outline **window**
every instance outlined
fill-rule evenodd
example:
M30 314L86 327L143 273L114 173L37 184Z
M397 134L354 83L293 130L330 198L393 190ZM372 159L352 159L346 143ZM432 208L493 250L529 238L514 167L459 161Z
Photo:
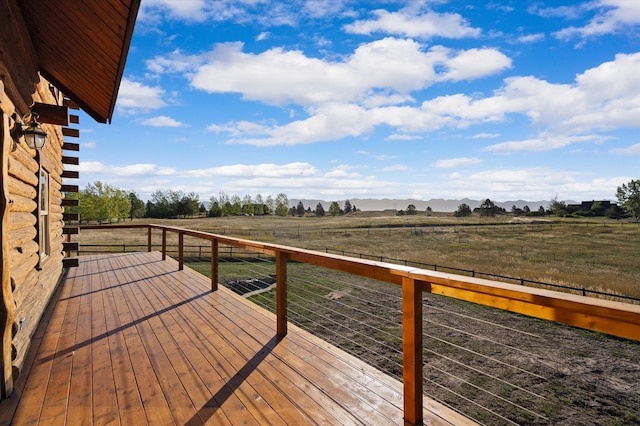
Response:
M49 173L42 168L40 171L39 210L39 233L40 255L41 260L49 256L50 252L49 214Z

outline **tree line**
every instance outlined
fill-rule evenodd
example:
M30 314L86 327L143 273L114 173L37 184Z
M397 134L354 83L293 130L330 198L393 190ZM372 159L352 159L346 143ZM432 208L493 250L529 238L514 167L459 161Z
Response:
M218 196L211 196L207 207L200 199L198 194L169 190L157 190L151 194L150 199L145 203L135 191L127 191L102 182L98 181L89 184L78 193L67 193L65 197L79 200L78 206L69 208L71 212L79 213L81 221L103 223L138 218L185 218L197 216L223 217L228 216L264 216L268 215L285 216L301 216L312 213L319 217L326 215L322 204L318 203L315 210L305 209L301 200L296 207L290 207L287 195L282 192L275 197L270 196L264 197L259 194L253 197L249 194L242 197L235 195L229 195L221 191ZM348 200L342 205L336 201L332 202L329 209L329 215L335 216L357 211Z
M640 221L640 179L638 180L633 180L618 187L616 193L618 204L613 204L606 209L601 201L593 201L588 210L582 209L581 206L571 205L554 197L550 202L546 209L541 205L538 210L533 211L527 206L520 208L513 205L511 209L511 214L515 216L543 216L576 217L604 216L614 219L620 219L629 217L633 217L636 221ZM465 203L460 204L454 214L455 217L466 217L476 213L481 217L486 216L486 217L507 214L506 209L498 206L488 198L483 201L479 207L472 210L470 206Z
M221 191L218 197L211 196L208 209L194 192L186 194L181 191L165 190L156 190L151 196L150 200L145 203L135 191L128 191L97 181L89 184L78 193L67 193L65 197L78 200L80 205L71 208L71 212L79 213L81 220L101 223L146 217L151 218L183 218L208 215L212 217L235 216L259 216L270 215L285 216L289 215L296 216L313 215L317 217L342 215L357 211L357 207L347 200L342 204L337 201L332 201L327 212L321 203L317 204L315 210L305 206L300 200L296 207L290 207L287 195L281 192L274 198L268 195L265 199L259 194L255 196L246 195L241 198L237 195L230 196ZM512 205L511 214L515 216L607 216L614 219L633 217L636 221L640 221L640 178L624 184L617 188L616 195L618 203L605 210L599 201L594 201L589 211L579 210L554 197L546 209L541 205L538 210L533 211L527 206L520 208ZM477 213L481 217L507 214L506 210L487 198L479 207L472 210L470 206L463 202L453 214L457 217L465 217ZM406 210L400 210L397 215L416 215L417 211L415 205L409 204ZM431 208L427 207L427 213L431 213Z

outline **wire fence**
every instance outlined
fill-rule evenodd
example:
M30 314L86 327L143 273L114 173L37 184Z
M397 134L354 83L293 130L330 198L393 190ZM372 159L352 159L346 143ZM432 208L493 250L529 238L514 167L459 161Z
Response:
M325 248L324 252L346 256L408 266L442 272L446 272L455 274L488 279L526 286L549 289L587 296L622 301L628 303L640 304L640 298L604 291L591 289L584 287L571 286L497 274L436 264L355 252ZM78 255L91 254L144 251L148 248L147 244L139 244L124 243L120 244L81 244ZM197 261L210 259L210 249L208 245L195 244L189 245L184 244L185 258ZM238 261L247 256L251 257L254 253L248 252L230 246L221 248L219 256ZM167 252L172 256L177 256L178 250L177 245L167 245Z

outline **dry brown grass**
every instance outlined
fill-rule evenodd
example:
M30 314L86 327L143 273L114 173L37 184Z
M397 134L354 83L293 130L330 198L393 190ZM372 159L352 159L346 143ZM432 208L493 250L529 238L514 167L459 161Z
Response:
M636 224L587 220L575 221L525 221L512 218L478 219L478 217L459 219L450 215L416 216L396 216L388 212L360 212L355 215L322 218L260 217L204 218L179 220L144 220L133 223L158 223L292 246L321 250L330 249L457 268L620 294L640 298L640 262L636 248L640 246L640 227ZM116 244L147 244L143 232L130 230L107 234L99 231L82 231L79 238L80 244L94 244L108 240ZM154 239L154 244L160 244L159 232ZM185 244L203 244L188 239ZM175 236L171 236L170 243L175 244Z

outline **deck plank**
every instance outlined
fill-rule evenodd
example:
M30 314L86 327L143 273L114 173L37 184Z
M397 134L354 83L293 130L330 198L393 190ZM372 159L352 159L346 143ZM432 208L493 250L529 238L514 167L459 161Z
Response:
M162 261L160 252L80 257L80 266L68 276L56 296L57 300L28 357L33 363L13 397L0 403L0 412L7 408L15 412L13 424L189 424L249 424L292 425L315 424L367 425L402 424L402 384L350 355L292 325L286 338L276 338L276 316L221 287L212 294L209 279L187 268L180 272L174 259ZM439 415L427 414L430 424L449 424ZM0 423L10 417L0 413Z

